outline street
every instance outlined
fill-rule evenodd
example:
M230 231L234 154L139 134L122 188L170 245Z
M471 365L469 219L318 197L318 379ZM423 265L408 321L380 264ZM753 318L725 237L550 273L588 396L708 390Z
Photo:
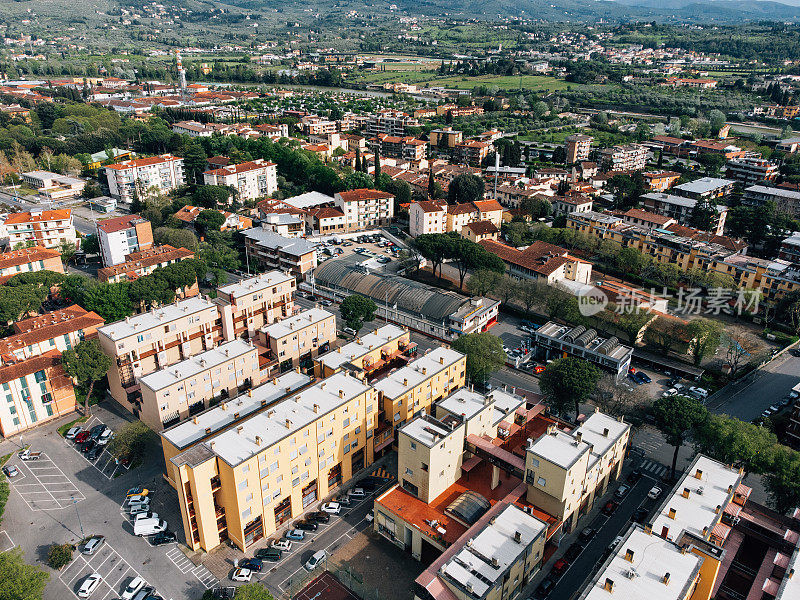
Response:
M36 196L42 203L33 203L25 200L26 197L22 196L19 200L15 200L14 195L4 191L0 191L0 202L13 206L17 206L24 211L30 211L37 208L44 209L57 209L62 207L61 203L53 203L43 198ZM83 235L88 235L96 232L96 227L93 222L77 215L73 213L73 220L76 231Z

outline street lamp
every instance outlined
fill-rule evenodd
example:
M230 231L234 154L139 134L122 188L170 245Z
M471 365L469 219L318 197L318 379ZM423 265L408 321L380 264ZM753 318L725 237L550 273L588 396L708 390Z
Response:
M77 517L79 522L81 533L81 539L85 539L85 536L77 506L77 502L79 502L73 497L75 496L71 496L71 498L75 507Z

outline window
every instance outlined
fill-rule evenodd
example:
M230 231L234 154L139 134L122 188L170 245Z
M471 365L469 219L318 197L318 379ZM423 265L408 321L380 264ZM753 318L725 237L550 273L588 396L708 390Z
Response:
M248 493L245 498L245 501L249 502L253 500L253 495L252 493Z
M244 473L248 473L250 469L249 464L247 464L242 467L242 471L241 471L244 475Z
M252 509L248 508L246 510L241 513L242 518L243 520L249 518L251 514L251 510Z
M531 458L531 465L536 468L540 466L540 464L539 460L535 458Z
M238 488L240 490L246 489L248 484L246 478L239 483Z
M271 473L277 470L278 468L278 462L276 461L271 464L269 469Z
M411 449L416 449L416 443L412 441L411 443L410 441L410 445Z
M539 477L537 481L537 484L542 487L546 486L546 479L542 477Z
M292 481L292 487L294 487L298 486L300 482L300 478L298 477L299 478L294 478Z
M411 476L413 476L413 472L410 468L406 468L405 470L405 474Z

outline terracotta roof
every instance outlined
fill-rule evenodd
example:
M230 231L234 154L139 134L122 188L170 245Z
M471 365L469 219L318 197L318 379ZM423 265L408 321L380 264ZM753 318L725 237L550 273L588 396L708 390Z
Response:
M93 312L89 312L77 305L73 305L67 308L20 321L14 324L15 334L0 340L0 354L4 355L31 345L43 342L73 332L103 325L104 321L100 316Z
M46 210L33 215L29 212L16 213L9 215L5 222L6 225L30 222L43 222L57 220L67 220L71 218L71 209L60 209L56 210Z
M632 208L625 212L622 216L638 219L660 225L664 225L673 220L672 218L649 212L648 211L636 208Z
M499 229L490 221L478 221L467 224L467 227L476 235L484 235L493 234L499 232Z
M207 164L223 166L226 166L230 164L230 160L228 157L221 155L217 155L206 159Z
M344 215L343 211L337 207L321 207L314 210L308 212L319 219L343 217Z
M275 166L275 163L267 162L263 162L259 163L254 161L249 161L243 163L232 165L228 165L221 168L204 172L204 174L224 176L237 174L253 170L265 168L271 166Z
M463 203L452 205L447 205L447 213L455 215L472 213L479 212L476 207L472 202Z
M129 254L126 258L126 262L116 265L103 268L98 270L98 278L102 281L123 273L130 275L134 274L138 275L140 270L170 262L171 261L188 259L194 257L194 253L184 248L175 248L169 245L164 245L160 246L155 246L146 250Z
M308 144L301 146L302 149L311 152L326 152L331 149L328 145L322 144Z
M360 201L374 199L389 199L394 197L392 194L374 189L363 188L346 191L338 192L339 196L345 201Z
M579 205L583 204L592 203L593 201L592 199L581 194L571 194L566 196L553 198L554 200L573 205Z
M579 262L578 259L569 256L565 249L555 245L540 241L536 241L530 246L522 251L493 240L483 240L478 242L488 251L497 255L505 262L512 263L545 276L549 276L560 267L569 262Z
M138 215L127 215L105 220L97 227L106 233L112 233L130 228L140 223L148 222L147 220Z
M434 202L425 200L416 202L416 203L422 210L425 213L443 212L446 210L441 206Z
M153 157L134 159L106 166L107 169L124 170L137 167L141 167L164 163L183 159L170 155L162 155Z
M480 212L502 211L503 209L502 205L498 201L493 199L487 200L473 201L474 206L478 208Z
M681 173L670 171L662 171L658 172L648 172L642 173L642 176L647 179L666 178L679 178L681 175Z
M203 209L203 208L190 205L186 205L183 207L172 216L179 220L188 223L192 223L197 217Z
M61 352L57 350L53 350L39 356L13 362L7 363L0 367L0 383L7 383L36 372L42 370L55 367L59 370L51 374L51 376L65 375L61 366Z
M0 253L0 269L3 269L47 259L54 258L60 258L60 252L53 249L47 249L41 246L33 246L35 247L26 248L18 250Z

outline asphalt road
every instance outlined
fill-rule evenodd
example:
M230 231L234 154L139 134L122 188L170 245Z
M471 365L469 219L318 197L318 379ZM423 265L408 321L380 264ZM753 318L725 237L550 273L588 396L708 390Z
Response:
M58 208L62 205L59 202L51 203L43 198L41 203L33 203L22 200L15 200L13 194L0 191L0 201L8 204L17 206L26 211L37 208ZM78 216L73 213L73 220L76 231L84 235L92 234L96 232L95 224L89 220Z
M746 421L750 421L758 417L769 406L780 402L800 380L800 357L796 357L786 352L736 385L727 388L709 400L708 409L715 413L723 413Z

